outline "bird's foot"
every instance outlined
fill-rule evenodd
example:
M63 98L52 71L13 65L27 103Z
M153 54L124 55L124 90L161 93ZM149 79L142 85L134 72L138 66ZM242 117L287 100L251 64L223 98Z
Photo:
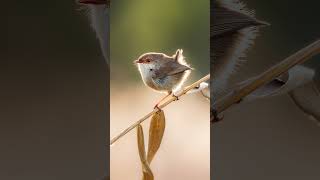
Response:
M157 103L154 107L154 109L158 109L158 111L159 111L163 110L159 107L159 103Z
M175 95L175 93L172 93L172 96L176 99L173 101L175 101L179 100L179 96Z

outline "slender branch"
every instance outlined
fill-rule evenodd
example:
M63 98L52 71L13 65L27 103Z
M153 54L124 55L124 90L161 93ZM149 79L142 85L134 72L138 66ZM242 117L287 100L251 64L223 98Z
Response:
M231 92L220 99L213 103L213 107L218 114L224 111L231 106L241 101L243 98L257 89L271 81L287 71L294 66L298 64L302 64L303 63L312 57L320 53L320 40L317 41L302 49L287 58L276 65L270 68L255 78L249 83L243 86L237 88ZM211 122L217 122L212 116Z
M189 91L197 87L203 82L208 81L210 78L210 74L206 75L206 76L195 82L189 86L185 87L182 91L175 95L178 96L176 97L172 96L165 101L158 107L161 108L161 109L173 102L177 100L177 98L185 94ZM129 132L137 126L143 122L154 114L159 111L159 109L155 109L140 119L124 130L118 135L111 139L110 144L111 145L114 143Z

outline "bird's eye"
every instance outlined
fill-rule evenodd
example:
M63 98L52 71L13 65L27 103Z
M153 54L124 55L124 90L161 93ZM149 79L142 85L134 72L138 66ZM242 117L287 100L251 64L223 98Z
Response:
M146 59L146 62L150 63L152 61L150 59Z
M153 69L150 69L150 71L153 71Z

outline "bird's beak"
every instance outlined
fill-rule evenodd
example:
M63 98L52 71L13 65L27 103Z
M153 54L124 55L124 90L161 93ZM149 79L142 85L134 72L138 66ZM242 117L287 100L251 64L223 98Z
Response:
M103 4L107 4L107 1L109 0L78 0L78 3L83 4L97 4L95 5Z
M139 59L137 60L136 60L133 62L139 64L140 63L144 63Z

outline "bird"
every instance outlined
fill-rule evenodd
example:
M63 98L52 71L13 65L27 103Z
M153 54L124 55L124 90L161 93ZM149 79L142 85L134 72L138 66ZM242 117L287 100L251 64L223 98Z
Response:
M183 49L178 49L171 57L163 53L152 52L144 53L136 60L134 62L137 66L140 73L142 79L145 85L158 92L168 94L163 98L156 104L154 108L159 108L159 103L169 96L172 95L177 98L174 92L180 90L182 85L186 81L190 74L192 69L187 63L183 54Z
M211 120L216 121L219 119L214 106L214 102L227 91L230 77L235 74L244 63L245 54L254 42L258 32L258 28L260 27L269 25L269 23L256 19L253 13L246 8L245 4L244 4L238 0L211 0L210 4L210 69L211 76L210 81L211 86L210 93L210 106Z
M94 30L99 41L102 53L107 64L108 65L109 65L110 45L109 40L110 42L110 28L109 21L110 23L109 16L110 0L78 0L78 3L84 6L88 11L89 21L90 19L91 26Z

